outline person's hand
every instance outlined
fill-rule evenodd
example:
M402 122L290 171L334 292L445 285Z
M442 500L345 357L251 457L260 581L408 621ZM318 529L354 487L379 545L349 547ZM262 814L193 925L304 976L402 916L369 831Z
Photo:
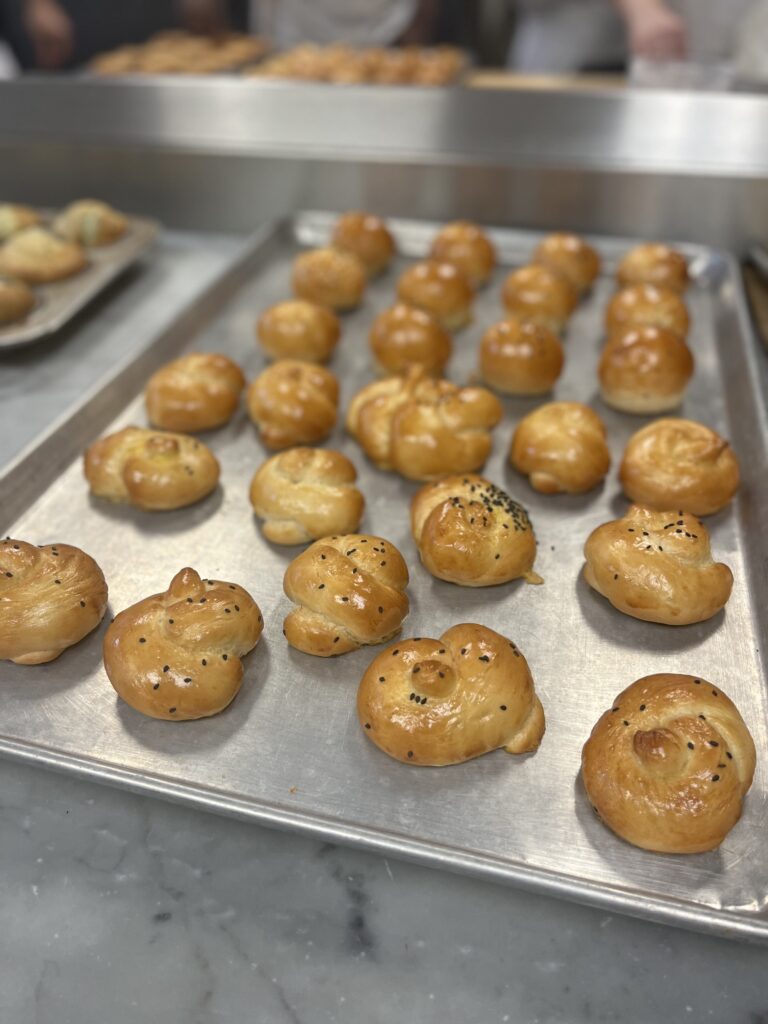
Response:
M633 56L640 57L655 61L680 60L685 58L687 50L687 35L685 21L667 7L661 0L634 0L623 5L628 27L630 49Z
M228 29L228 19L224 0L179 0L180 13L185 26L194 33L209 35L216 35Z
M24 9L24 25L33 45L36 65L42 69L51 70L62 67L71 56L74 48L74 32L72 23L68 15L55 0L27 0Z

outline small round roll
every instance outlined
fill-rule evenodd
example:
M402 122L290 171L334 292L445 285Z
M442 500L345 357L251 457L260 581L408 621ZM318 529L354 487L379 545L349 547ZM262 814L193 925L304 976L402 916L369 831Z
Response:
M729 443L714 431L699 422L676 418L662 418L654 421L636 432L627 444L619 472L620 481L625 492L632 501L661 511L671 508L679 508L699 516L714 514L730 502L737 490L740 482L739 462Z
M35 301L33 292L25 282L19 279L0 274L0 325L16 322L25 318L34 307Z
M548 328L536 323L524 321L511 317L487 329L483 336L479 351L480 373L483 380L493 388L503 393L517 395L538 395L550 391L562 371L564 359L563 347L557 336Z
M0 271L31 284L41 284L50 283L70 277L81 272L87 266L87 259L80 245L58 237L44 228L34 226L16 232L0 249Z
M385 222L377 216L363 212L353 211L345 214L338 219L331 238L331 243L333 247L352 254L363 264L369 277L374 277L387 269L395 253L395 242Z
M554 233L543 239L535 249L532 262L544 266L566 278L579 294L583 295L591 288L600 272L601 262L598 252L578 235L565 233Z
M258 428L262 441L268 448L277 449L320 442L330 434L336 422L339 387L335 374L322 367L300 361L287 359L276 362L266 369L251 383L247 396L249 415Z
M558 273L545 266L530 265L511 272L504 281L502 288L502 301L508 313L517 318L539 324L558 334L562 332L578 302L578 294L572 284Z
M62 237L89 247L96 247L110 244L123 237L128 229L128 221L123 215L104 202L89 199L76 201L64 209L53 221L53 230Z
M707 620L719 612L729 599L734 578L729 567L712 559L708 531L700 520L688 513L652 510L632 505L622 518L603 524L592 532L586 543L584 575L587 583L621 612L641 620L669 625L686 625Z
M299 298L341 311L352 309L359 305L365 292L367 280L365 268L358 258L350 253L332 248L317 248L301 254L294 261L292 282L295 295Z
M610 466L610 455L606 441L606 429L598 414L588 406L574 402L552 402L541 406L521 420L513 434L509 457L515 469L528 476L532 487L543 493L584 493L597 486L604 478Z
M646 243L635 247L625 254L617 268L617 281L621 287L639 284L647 284L681 293L685 291L689 284L688 263L682 254L666 245L658 243Z
M151 423L163 429L186 432L204 431L225 425L238 408L241 393L245 385L245 379L238 365L226 356L219 354L191 353L161 367L149 380L145 395L146 408Z
M402 303L398 303L377 316L370 331L369 340L377 372L382 375L401 374L407 372L411 366L421 366L428 375L440 377L452 353L452 343L450 335L433 316L423 310Z
M454 264L429 260L414 265L403 273L398 282L397 293L400 301L430 313L446 330L456 331L468 324L472 319L473 288L465 275Z
M258 337L266 354L273 359L295 359L316 363L326 363L331 357L340 337L341 331L339 319L331 309L313 302L298 299L281 302L268 308L261 316L257 325Z
M600 717L582 751L582 776L588 799L604 824L629 843L652 852L690 854L716 849L741 817L743 799L751 786L756 764L755 744L738 710L722 690L701 677L659 673L637 680L617 696L611 708Z
M606 310L606 331L609 337L631 327L658 327L675 333L683 338L687 336L690 324L689 315L685 304L677 293L668 289L661 289L649 284L643 284L628 287L618 292L610 301Z
M17 204L0 204L0 242L4 241L20 230L37 225L41 222L42 218L39 212L30 207Z
M430 251L430 258L439 262L452 264L462 271L474 289L478 289L487 284L496 266L496 249L486 233L477 225L468 221L456 221L445 226L439 231L432 244Z
M694 368L694 359L682 336L663 328L642 326L627 329L611 336L603 350L598 368L601 396L608 405L625 412L644 415L669 411L680 405Z

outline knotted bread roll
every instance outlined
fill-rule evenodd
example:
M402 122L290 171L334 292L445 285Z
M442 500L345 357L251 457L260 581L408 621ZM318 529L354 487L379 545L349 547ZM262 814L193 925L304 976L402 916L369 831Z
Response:
M341 311L355 308L363 298L367 282L365 267L355 255L332 248L317 248L301 254L294 260L292 281L295 295L299 298Z
M588 798L603 822L626 841L644 849L666 853L699 853L717 848L741 816L743 798L751 786L756 761L753 739L737 708L723 691L702 678L685 675L659 674L640 678L620 694L596 724L582 751L582 775Z
M532 264L511 272L504 281L502 288L502 301L508 313L521 320L539 324L558 334L562 332L578 303L578 293L568 279L546 266Z
M427 260L411 266L399 278L397 289L398 299L405 304L424 310L435 318L446 330L457 331L472 320L473 289L468 279L460 269L452 263Z
M640 326L626 329L610 337L603 350L598 368L601 396L608 405L623 411L642 415L670 411L681 403L694 366L693 357L683 337L667 329L649 326Z
M284 578L284 592L297 606L284 620L284 634L290 645L305 653L325 657L343 654L363 646L386 642L398 633L409 609L409 602L405 591L409 578L407 567L398 549L388 541L371 535L350 534L327 537L312 544L289 565Z
M336 422L339 385L333 373L322 367L296 360L285 359L276 362L262 372L251 384L247 396L248 410L251 418L258 428L262 441L268 448L279 449L322 441L330 434Z
M644 243L628 251L621 260L617 269L617 280L621 287L638 284L647 284L683 293L690 283L686 258L682 254L666 245L658 243Z
M600 273L601 261L598 252L578 235L565 233L554 233L543 239L535 249L532 263L545 266L566 278L579 294L584 294L589 290Z
M0 326L20 320L27 316L34 306L35 301L33 292L25 282L19 279L0 274Z
M597 413L588 406L575 402L552 402L541 406L521 420L513 434L509 456L511 464L520 472L529 476L532 488L544 493L582 493L590 490L602 481L610 467L610 454L607 446L605 426Z
M351 211L341 216L336 224L331 237L331 243L333 247L352 254L363 264L369 277L374 277L387 269L395 253L395 243L392 235L382 219L366 212Z
M148 383L145 395L146 408L151 423L163 429L189 432L209 430L226 424L237 409L246 380L239 366L226 356L219 354L191 353L167 364L154 373Z
M20 230L39 224L42 218L39 212L32 208L25 205L0 203L0 242L4 241Z
M452 343L450 335L431 314L403 303L398 303L377 316L371 328L369 340L377 372L382 375L405 373L411 366L420 365L428 375L440 376L452 353Z
M33 284L51 283L80 273L88 264L83 249L77 244L58 237L42 227L34 226L17 231L0 249L0 271Z
M358 717L368 737L383 751L403 763L434 766L457 764L499 748L516 755L537 750L545 730L545 718L527 662L515 644L486 626L462 623L449 629L440 639L418 638L399 641L374 659L361 679L357 700Z
M689 316L686 305L677 293L669 289L658 288L649 284L641 284L627 287L616 293L607 306L605 320L608 337L631 327L656 327L671 331L683 338L687 336L690 324Z
M102 571L94 560L79 548L64 544L54 544L37 547L23 541L8 538L0 543L0 660L10 660L21 665L36 665L54 660L67 648L77 643L98 626L107 608L108 590Z
M510 318L492 326L483 335L479 351L480 372L482 379L492 387L504 393L516 395L538 395L550 391L562 371L564 359L563 347L558 337L548 328L536 323L523 321L510 316Z
M103 648L105 671L118 695L134 709L150 717L175 721L196 719L216 714L228 706L240 689L244 672L242 658L256 646L263 630L263 618L257 604L243 588L232 583L201 579L195 569L185 568L175 575L167 591L144 599L118 614L106 632Z
M123 215L107 204L97 200L87 199L74 202L65 208L53 221L53 229L63 237L87 247L108 245L116 241L124 235L128 228L128 221Z
M430 251L430 258L439 262L452 264L462 271L474 289L480 288L486 284L493 273L496 263L496 249L486 233L477 225L468 221L457 221L445 225L434 238Z
M291 358L314 363L324 363L329 360L339 340L341 332L339 319L331 309L302 299L296 299L279 303L268 308L259 319L257 326L258 337L265 352L273 359Z

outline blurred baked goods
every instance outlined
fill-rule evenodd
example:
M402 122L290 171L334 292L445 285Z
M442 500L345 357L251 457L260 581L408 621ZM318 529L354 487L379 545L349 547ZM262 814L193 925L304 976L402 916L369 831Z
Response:
M342 453L332 450L300 447L290 449L269 458L256 472L250 485L250 500L256 514L261 519L264 536L274 543L288 545L301 544L333 534L349 534L358 528L365 505L363 495L355 485L357 474L354 466Z
M482 379L496 390L512 395L538 395L550 391L560 375L564 360L563 347L557 335L544 325L511 317L490 327L483 335L479 351L479 368Z
M0 660L10 660L21 665L36 665L52 661L66 649L77 643L98 626L107 608L108 590L102 571L93 559L79 548L65 544L51 544L38 547L10 537L0 542Z
M17 231L0 249L0 272L17 277L31 284L40 284L54 282L74 275L82 271L87 264L85 253L79 244L60 238L44 228L35 226Z
M608 337L630 327L652 326L671 331L684 338L687 336L690 324L688 312L684 302L676 292L647 284L642 284L627 287L616 293L609 303L606 310L606 329Z
M213 715L227 707L240 690L244 672L242 658L256 646L263 630L263 617L257 604L246 590L236 584L201 578L193 568L184 568L174 576L167 591L144 599L119 613L108 628L103 644L104 664L108 678L119 696L134 709L149 717L174 721L197 719Z
M367 645L383 643L395 636L408 612L409 604L405 590L409 579L407 567L398 549L388 541L371 535L350 534L327 537L317 541L295 558L288 567L284 580L284 592L297 606L285 619L283 632L290 645L305 653L323 657L340 655Z
M483 477L473 474L448 477L426 485L417 492L411 503L411 529L422 563L434 577L464 586L479 587L501 584L521 577L530 583L542 583L541 578L532 570L536 554L536 539L526 510L502 490Z
M728 504L738 488L740 480L739 464L735 454L727 441L705 425L694 421L676 418L661 418L636 431L627 444L618 475L625 492L635 503L663 511L671 508L684 510L698 516L713 514Z
M582 751L582 777L589 801L604 823L624 840L644 849L665 853L690 854L716 849L741 817L743 799L751 785L756 761L754 742L737 708L720 688L699 677L659 673L639 679L622 692L596 724Z
M220 472L219 464L212 452L202 442L183 434L137 428L130 426L98 440L86 450L84 462L84 472L93 495L113 501L128 503L147 510L172 510L195 503L210 494L216 488Z
M644 415L668 411L680 405L694 368L693 357L683 337L668 329L650 326L639 326L626 329L610 336L603 350L598 368L601 396L607 404L622 411Z
M331 238L331 245L336 248L351 253L358 258L364 266L369 277L374 277L387 269L395 253L395 244L393 236L382 219L369 213L354 211L341 215L335 226Z
M635 247L626 253L618 265L616 277L621 287L639 284L647 284L679 292L685 291L689 283L689 278L686 258L682 254L666 245L658 243L645 243Z
M329 360L340 338L341 330L338 318L333 311L325 306L301 298L279 303L268 308L260 317L257 326L257 333L263 349L273 359L297 359L309 362L324 363Z
M496 250L488 235L477 225L468 221L457 221L445 225L434 238L429 255L433 261L452 264L462 271L474 289L478 289L487 283L493 273L496 263Z
M472 320L473 289L465 275L453 264L428 260L416 264L404 271L398 280L397 293L399 301L429 312L446 330L457 331Z
M450 627L439 640L427 638L401 640L374 658L360 681L357 699L358 717L367 737L389 756L408 764L439 766L460 763L502 747L513 755L537 750L545 730L545 718L527 662L515 644L485 626L467 623Z
M403 303L398 303L377 316L371 328L369 340L377 372L383 375L404 373L412 366L420 365L428 375L440 376L452 353L452 341L450 335L431 314Z
M603 524L592 532L586 543L584 575L588 584L608 599L614 607L628 615L646 621L671 625L685 625L706 620L718 613L730 596L734 577L729 567L712 559L709 534L703 523L689 513L657 511L632 505L622 518Z
M180 30L171 30L155 34L145 44L125 46L99 55L90 62L89 69L94 74L106 76L140 74L210 74L232 70L250 61L257 59L269 49L267 42L263 38L237 33L226 33L215 36L198 35Z
M226 424L238 408L241 393L245 385L245 379L238 365L222 354L190 353L161 367L149 380L145 394L147 413L151 424L164 429L188 432L209 430Z
M597 486L607 474L610 464L610 456L606 441L605 426L596 412L584 404L575 402L552 402L539 407L520 421L513 434L509 457L514 468L528 476L532 487L543 493L583 493Z
M462 51L451 46L386 48L375 47L357 48L337 43L328 46L306 43L268 58L243 72L249 77L290 78L339 84L384 84L440 86L454 83L464 71L467 62Z
M295 360L285 359L274 363L263 371L250 385L247 396L249 416L258 427L261 439L268 448L279 449L320 442L328 436L336 423L339 388L337 378L326 368Z
M430 480L452 473L469 472L481 468L491 451L491 430L501 419L503 410L495 395L483 388L460 388L449 381L430 379L420 367L414 367L404 377L394 377L368 384L353 398L348 409L346 423L348 431L355 437L371 460L381 469L395 471L411 480Z
M0 274L0 326L18 321L26 317L34 306L35 300L33 292L25 282L19 279Z
M359 305L365 291L367 280L365 267L358 258L351 253L332 248L318 248L301 253L294 261L292 280L295 296L340 311L351 309Z
M544 238L535 249L532 263L545 266L566 278L579 294L584 294L591 288L601 270L601 259L596 250L578 235L567 233L554 233Z
M123 215L104 202L91 199L75 201L61 211L53 221L53 230L62 237L87 247L96 247L111 244L123 236L128 228L128 221Z
M2 203L0 207L0 242L4 241L20 230L39 224L42 219L41 214L36 210L28 206L16 204Z
M578 294L575 288L565 277L546 266L532 264L513 271L506 277L502 287L502 301L508 313L519 319L539 324L558 334L562 332L578 303Z

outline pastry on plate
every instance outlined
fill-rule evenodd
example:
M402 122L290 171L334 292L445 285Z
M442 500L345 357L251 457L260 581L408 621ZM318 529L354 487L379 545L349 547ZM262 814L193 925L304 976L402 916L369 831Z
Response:
M514 431L509 456L511 464L522 474L529 476L531 487L546 494L562 492L574 494L586 492L597 486L604 478L610 466L610 455L606 441L606 427L596 412L584 404L575 402L553 402L541 406L522 419Z
M191 353L163 366L153 374L148 383L145 395L146 408L151 423L163 429L187 432L209 430L226 424L238 408L241 393L245 385L245 379L238 365L225 355L208 353Z
M567 279L580 295L589 291L600 272L601 266L600 256L594 248L578 235L567 233L554 233L543 239L535 249L532 262L549 268Z
M0 272L33 284L50 283L70 277L82 271L88 265L85 253L80 245L57 236L45 228L34 226L17 231L0 249Z
M41 222L42 218L38 211L28 206L16 204L2 203L0 207L0 242L4 241L20 230L37 225Z
M645 243L635 247L626 253L619 263L616 274L618 283L622 287L639 284L648 284L682 293L688 287L689 281L688 267L686 259L680 252L666 245L658 243Z
M629 327L610 336L603 350L598 369L601 397L608 405L625 412L645 415L669 411L680 405L694 368L694 359L683 337L667 329L649 326Z
M685 304L677 292L647 284L640 284L627 287L616 293L606 308L606 331L609 337L631 327L657 327L676 333L684 339L687 335L690 324L689 315Z
M325 363L330 359L341 335L339 319L333 311L325 306L301 299L283 301L268 308L260 317L257 326L258 337L266 354L273 359L289 358L316 363Z
M404 271L398 280L397 293L400 302L422 309L433 316L446 330L456 331L468 324L472 319L473 288L463 272L451 263L428 260L416 264Z
M513 271L506 277L502 287L502 302L507 312L518 319L539 324L558 334L562 333L578 302L578 293L568 279L546 266L532 264Z
M477 225L468 221L457 221L445 225L438 233L433 241L430 251L431 259L444 263L451 263L462 271L474 289L482 288L488 282L493 273L496 263L496 250L488 235Z
M87 247L97 247L111 244L124 236L128 229L127 218L107 204L97 200L87 199L74 202L61 211L53 221L53 229L60 236Z
M374 277L387 269L395 254L395 243L391 233L382 219L369 213L354 211L341 215L335 226L331 238L332 247L351 253L358 258L364 266L369 277Z
M0 274L0 326L16 322L25 318L34 306L35 300L33 292L25 282L19 279Z
M539 395L550 391L560 375L564 361L563 347L557 335L543 325L511 317L490 327L482 337L479 354L479 367L481 377L488 385L501 392L514 395Z
M285 359L274 363L262 372L250 385L247 397L249 415L258 428L262 441L268 448L279 449L320 442L330 434L336 422L339 387L335 375L323 367L300 361Z
M452 343L450 335L431 314L403 303L398 303L377 316L371 328L369 340L377 372L382 375L399 374L405 373L411 366L420 365L429 375L440 376L452 353Z
M358 306L363 297L367 282L366 269L359 259L351 253L332 248L317 248L300 254L294 261L292 279L294 294L299 298L341 311L348 310Z

